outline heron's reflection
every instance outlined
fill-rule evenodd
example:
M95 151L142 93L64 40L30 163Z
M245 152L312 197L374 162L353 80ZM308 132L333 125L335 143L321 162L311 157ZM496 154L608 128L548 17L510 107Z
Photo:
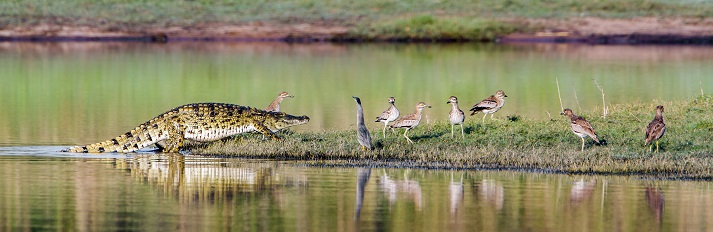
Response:
M360 216L361 209L362 209L364 194L365 187L367 184L370 177L371 168L359 168L357 171L357 181L356 196L356 200L355 219L358 220Z
M408 175L405 175L405 180L395 180L390 177L384 172L380 179L379 185L381 189L387 196L390 204L394 204L396 202L398 193L405 193L409 198L415 202L417 209L421 210L422 206L422 192L420 184L417 181L408 179Z

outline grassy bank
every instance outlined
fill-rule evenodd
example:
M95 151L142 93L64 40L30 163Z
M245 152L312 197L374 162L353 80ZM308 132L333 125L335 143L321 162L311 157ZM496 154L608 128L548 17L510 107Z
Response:
M151 27L202 27L213 24L234 24L259 23L335 25L351 28L345 37L349 39L378 40L430 40L435 39L458 40L486 40L515 31L531 30L534 25L523 23L524 19L591 17L618 18L645 17L676 17L703 18L713 16L713 4L703 1L629 0L609 0L587 1L555 0L534 3L528 0L444 1L421 0L409 1L388 1L374 0L354 1L288 0L266 1L228 0L181 0L177 1L167 0L142 1L126 0L63 0L53 1L15 0L0 2L0 28L29 27L40 25L61 25L86 26L107 31L141 31Z
M632 174L644 174L667 178L713 179L713 143L713 100L710 95L687 101L634 103L623 105L612 105L606 118L601 118L601 108L588 110L576 113L588 119L597 131L601 140L606 144L599 147L587 138L584 152L580 152L581 140L570 131L568 119L556 114L550 120L534 120L514 115L507 116L499 115L500 120L487 120L482 124L479 117L468 117L465 124L466 132L465 139L450 138L450 125L444 120L419 126L409 134L416 144L408 144L403 137L387 133L387 138L383 140L379 130L372 128L371 133L377 148L371 151L362 151L356 140L356 135L354 130L298 133L290 132L283 134L285 141L260 141L259 135L247 135L228 140L192 147L191 152L201 154L309 160L317 164L402 166L433 168L500 168L540 170L569 173ZM660 141L660 153L656 154L648 152L648 146L644 147L644 128L653 117L655 106L660 104L666 107L667 134Z

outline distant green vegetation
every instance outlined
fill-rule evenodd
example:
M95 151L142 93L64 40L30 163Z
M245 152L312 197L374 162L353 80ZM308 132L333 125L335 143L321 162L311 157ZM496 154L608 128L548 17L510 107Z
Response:
M419 41L440 40L461 41L465 40L488 41L494 40L498 36L502 36L518 29L515 24L492 20L456 18L438 18L431 15L421 15L413 17L360 26L352 30L351 37L361 38L369 40L386 40Z
M361 38L418 39L444 36L450 39L463 39L482 40L515 30L528 30L524 24L513 24L514 21L530 18L564 18L590 16L601 17L636 17L640 16L663 17L686 17L703 18L713 16L713 5L710 1L628 0L608 0L586 1L562 0L533 1L527 0L444 1L422 0L401 1L397 0L332 1L312 0L287 0L265 1L235 0L154 0L150 1L128 0L12 0L0 2L0 28L48 23L54 24L91 26L110 31L135 30L141 27L197 26L213 23L232 23L267 22L294 24L299 23L313 23L346 26L354 29L349 36Z
M609 106L609 116L601 118L601 108L577 113L590 121L605 145L597 146L587 137L584 153L580 151L580 139L569 130L569 120L557 114L548 120L534 120L514 115L505 117L501 115L499 120L487 120L482 124L479 117L467 117L465 140L450 137L450 125L444 121L420 126L410 132L410 136L416 143L412 145L407 143L401 134L391 134L383 140L379 131L371 131L377 149L363 152L356 140L355 130L319 132L286 132L284 141L260 141L260 136L243 136L224 141L195 146L190 150L196 154L225 155L233 156L311 160L316 164L359 165L388 165L434 168L493 168L528 169L570 173L629 174L644 174L667 178L713 178L713 139L713 99L709 96L702 96L694 100L669 102L639 103ZM653 117L655 106L659 104L666 106L665 117L668 129L666 134L660 141L660 154L649 153L649 147L644 145L644 129Z

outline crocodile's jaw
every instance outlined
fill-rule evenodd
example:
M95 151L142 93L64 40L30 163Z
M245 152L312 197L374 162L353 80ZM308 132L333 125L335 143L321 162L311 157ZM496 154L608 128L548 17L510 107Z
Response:
M275 113L273 119L274 120L267 120L264 122L269 129L273 131L277 131L284 128L305 124L305 123L309 122L310 118L306 115L300 116L295 116L283 113Z

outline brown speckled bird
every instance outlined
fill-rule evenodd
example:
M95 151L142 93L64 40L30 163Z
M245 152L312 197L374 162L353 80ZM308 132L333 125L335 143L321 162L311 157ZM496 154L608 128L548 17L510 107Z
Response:
M656 114L654 118L648 125L646 131L646 135L645 146L652 142L656 140L656 153L658 153L659 148L658 141L665 133L666 127L663 116L664 107L660 105L656 107ZM650 152L651 152L653 144L651 144L650 148Z
M382 113L379 117L377 117L375 122L382 122L385 124L383 130L383 136L385 139L385 131L387 127L389 122L392 122L396 120L400 115L400 111L396 108L395 103L395 98L393 97L389 97L388 101L390 105L390 107L384 111Z
M407 133L409 130L418 126L422 117L422 113L423 109L427 107L429 108L432 107L423 102L419 102L416 106L416 109L414 113L405 116L395 121L391 126L391 128L406 128L404 136L410 144L414 142L408 138Z
M574 114L571 109L564 109L562 114L570 118L570 124L572 132L578 136L582 139L582 146L581 151L583 151L584 145L584 138L588 136L592 138L597 144L601 144L597 137L597 135L595 131L589 122L584 118L580 116Z
M452 104L452 108L450 112L449 113L449 119L451 126L451 137L453 137L454 131L454 125L460 125L462 138L464 138L463 123L465 118L464 113L463 111L459 109L458 105L458 101L456 96L451 96L448 101L447 104Z
M272 112L280 112L280 103L285 99L289 97L289 98L293 98L294 96L291 95L286 92L283 92L279 93L276 99L266 108L265 107L265 111Z
M471 115L475 115L479 112L483 112L484 116L482 121L484 122L484 118L489 114L491 114L491 120L494 113L501 109L505 103L504 98L508 96L502 90L498 90L495 95L491 95L491 96L472 106L470 111L472 111Z

